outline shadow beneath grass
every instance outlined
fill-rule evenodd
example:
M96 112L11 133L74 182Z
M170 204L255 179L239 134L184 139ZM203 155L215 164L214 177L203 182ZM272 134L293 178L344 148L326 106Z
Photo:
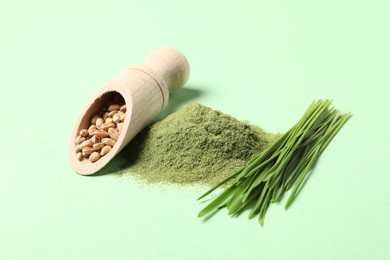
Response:
M142 145L148 137L148 134L150 126L146 126L144 130L139 133L131 142L124 147L122 151L111 160L106 166L96 173L89 176L96 177L101 176L109 174L123 170L129 167L138 159L138 155L140 154ZM165 118L180 109L183 105L196 98L202 95L202 91L199 90L191 87L186 87L170 95L168 104L164 110L155 118L153 122L159 121Z
M218 210L216 210L211 213L203 217L202 222L203 223L204 223L208 221L215 215L220 211Z

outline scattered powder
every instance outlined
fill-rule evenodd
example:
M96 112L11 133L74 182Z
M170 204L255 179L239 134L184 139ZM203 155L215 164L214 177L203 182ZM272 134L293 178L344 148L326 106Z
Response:
M124 149L120 154L126 158L127 169L121 170L120 174L131 173L136 174L148 182L159 182L185 184L198 183L208 185L216 184L236 171L255 155L262 151L277 139L277 135L268 133L257 127L238 120L228 115L197 103L193 103L186 106L162 120L147 127L138 134Z

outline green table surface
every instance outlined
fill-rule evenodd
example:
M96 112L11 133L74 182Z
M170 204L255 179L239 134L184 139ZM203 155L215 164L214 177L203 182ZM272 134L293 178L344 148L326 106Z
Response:
M390 259L390 172L390 126L389 121L390 76L390 2L385 0L349 1L170 1L17 1L0 2L0 78L1 82L0 209L0 259L297 259ZM296 122L313 100L330 98L338 109L352 112L353 116L325 151L307 183L290 209L284 210L284 202L269 207L263 228L244 214L237 218L230 218L224 210L205 221L195 216L205 204L195 199L208 188L200 186L187 187L147 185L132 177L120 177L110 174L86 178L73 172L68 163L67 152L70 133L79 112L94 93L117 73L128 65L142 63L148 52L159 46L175 46L187 56L191 66L190 80L182 91L171 96L171 103L164 113L169 114L190 102L198 102L275 132L285 132Z

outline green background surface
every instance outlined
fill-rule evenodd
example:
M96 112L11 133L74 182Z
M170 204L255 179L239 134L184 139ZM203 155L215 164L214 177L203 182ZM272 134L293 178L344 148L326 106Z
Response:
M0 259L317 259L390 259L389 131L390 2L384 0L348 1L126 1L0 1L0 8L1 153L0 162ZM284 132L296 122L314 99L331 98L338 109L352 112L353 116L326 150L298 198L287 212L283 203L269 207L263 228L254 220L250 222L245 214L238 218L229 218L224 210L207 221L195 217L204 204L195 200L207 187L152 186L141 183L132 177L118 177L110 174L94 177L83 177L73 172L68 164L67 152L70 133L79 112L94 93L117 73L128 65L142 63L148 52L157 46L177 46L187 57L191 66L191 77L184 90L173 95L165 114L176 110L185 103L198 102L258 125L272 132Z

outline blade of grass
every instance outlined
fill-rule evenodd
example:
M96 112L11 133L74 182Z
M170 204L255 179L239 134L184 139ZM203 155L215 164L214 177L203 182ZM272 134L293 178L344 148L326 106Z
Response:
M234 185L233 185L228 188L221 194L209 204L202 210L200 212L197 217L201 217L211 212L217 208L231 196L236 188Z
M205 193L198 198L197 200L199 200L205 197L224 184L229 181L233 179L238 175L240 174L243 169L240 169L240 170L228 177L224 179L220 182L214 186Z

